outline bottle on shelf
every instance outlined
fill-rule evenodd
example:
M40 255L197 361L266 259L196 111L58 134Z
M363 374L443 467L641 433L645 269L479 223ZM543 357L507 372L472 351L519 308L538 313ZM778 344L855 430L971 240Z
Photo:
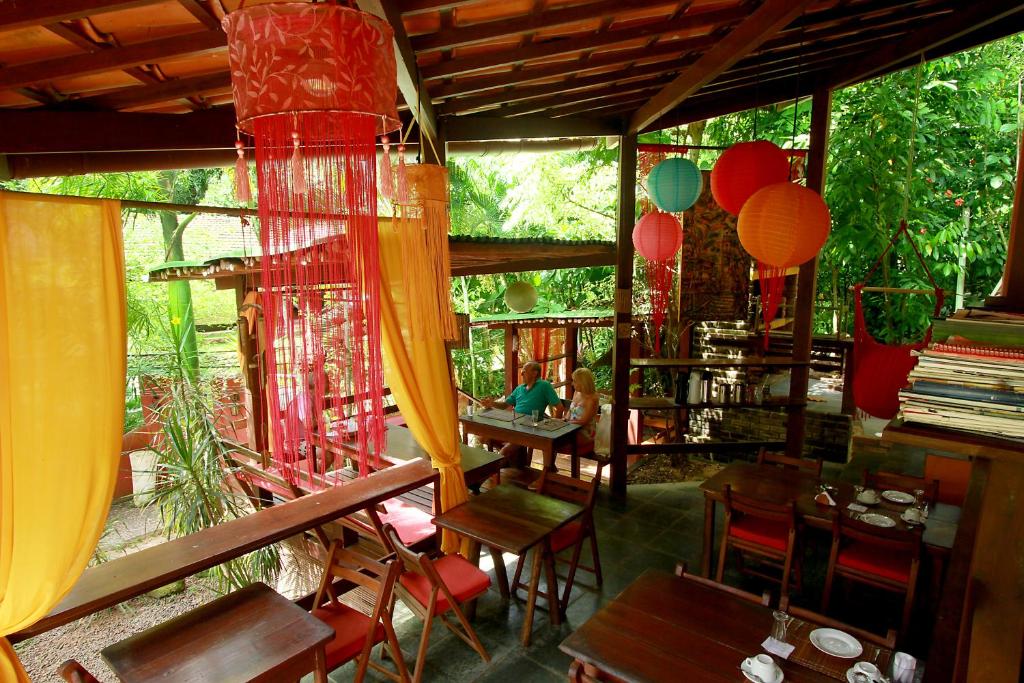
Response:
M690 371L689 375L687 397L687 404L693 405L700 404L702 397L702 373L694 371Z

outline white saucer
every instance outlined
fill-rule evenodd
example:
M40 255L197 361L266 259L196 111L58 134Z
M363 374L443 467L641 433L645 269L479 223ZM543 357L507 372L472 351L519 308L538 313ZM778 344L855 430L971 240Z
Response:
M867 524L883 528L890 528L896 525L895 521L891 518L885 515L874 513L864 513L859 516L858 520Z
M863 647L857 639L845 632L830 628L820 628L810 632L809 639L816 648L829 655L841 658L852 659L860 656L863 651Z
M857 683L854 677L855 672L853 667L850 667L846 672L846 679L848 683ZM874 683L880 679L874 679L869 676L869 680L870 680ZM867 676L867 674L864 675Z
M925 523L923 518L919 518L915 520L907 517L906 511L901 515L901 519L907 524L913 526L921 526Z
M746 664L746 660L743 660L740 665L740 670L746 678L754 683L760 681L763 683L781 683L784 679L784 673L780 667L777 664L775 665L776 673L775 677L768 679L758 677L750 671Z
M860 503L866 505L875 505L879 503L880 499L877 492L873 492L873 495L870 495L866 492L862 492L861 494L857 495L856 500Z
M905 492L896 490L886 490L881 493L882 498L888 501L899 504L909 504L914 502L914 496Z

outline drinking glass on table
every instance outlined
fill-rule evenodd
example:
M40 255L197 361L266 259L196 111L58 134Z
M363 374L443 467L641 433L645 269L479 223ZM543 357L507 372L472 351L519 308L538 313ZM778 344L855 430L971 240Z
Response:
M788 624L792 621L792 617L783 611L775 610L773 614L774 621L771 633L772 638L782 643L786 642Z
M532 425L537 426L540 420L540 412L537 408L531 411Z

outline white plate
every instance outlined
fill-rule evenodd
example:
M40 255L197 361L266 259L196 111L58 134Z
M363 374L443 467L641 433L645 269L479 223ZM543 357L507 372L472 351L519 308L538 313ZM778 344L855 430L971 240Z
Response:
M784 679L784 673L778 665L775 666L776 673L774 677L769 679L761 678L752 673L744 660L739 667L745 678L754 683L762 682L763 683L781 683Z
M812 644L817 648L827 654L841 658L848 659L859 657L863 652L863 647L857 639L846 633L832 628L819 628L811 632L809 637Z
M898 504L909 504L914 502L914 496L903 491L891 490L882 491L881 497L889 501Z
M896 523L893 519L885 515L874 513L866 513L860 515L857 519L867 524L879 527L886 528L894 527Z

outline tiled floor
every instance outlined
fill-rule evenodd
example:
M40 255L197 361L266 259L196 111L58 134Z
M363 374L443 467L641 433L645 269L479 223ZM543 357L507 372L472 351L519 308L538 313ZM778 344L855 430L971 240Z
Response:
M605 585L596 589L591 573L579 574L568 610L568 620L559 627L551 627L545 611L539 610L534 620L532 645L523 648L518 637L524 614L524 602L522 598L503 603L495 586L480 600L474 625L492 660L485 664L477 654L435 620L424 677L428 681L564 681L571 660L558 649L559 642L650 567L671 571L679 559L688 562L692 572L699 569L703 528L704 505L698 482L681 483L630 486L626 504L610 500L603 490L595 514ZM828 544L826 535L823 542L807 549L803 593L794 600L815 608L819 598ZM409 664L415 652L423 624L399 604L395 628ZM763 587L729 570L725 579L759 593ZM860 462L841 471L836 467L825 476L850 478L866 464ZM331 681L350 681L354 672L353 663L332 672ZM870 596L881 612L889 610L886 597ZM509 577L515 569L515 557L505 556ZM371 672L367 680L384 680ZM857 603L859 596L845 602ZM484 552L484 562L489 562L489 555ZM844 601L838 599L840 613Z

